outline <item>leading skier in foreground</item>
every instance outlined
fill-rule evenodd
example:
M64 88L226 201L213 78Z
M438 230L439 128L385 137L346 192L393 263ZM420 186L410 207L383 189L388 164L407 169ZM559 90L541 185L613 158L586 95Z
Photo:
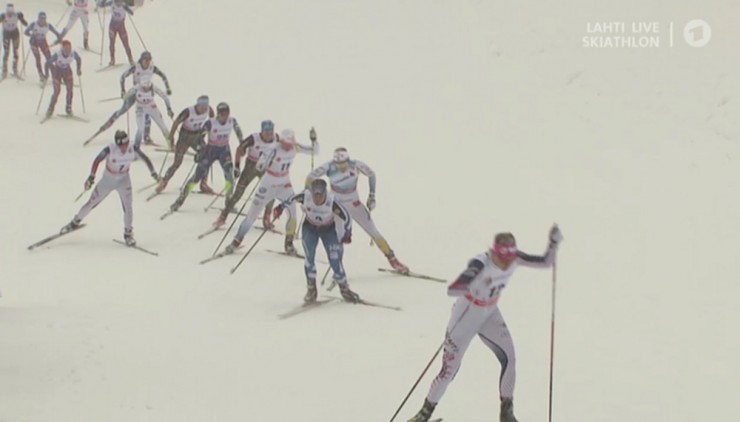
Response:
M529 255L518 250L514 236L510 233L500 233L496 235L491 249L471 259L466 269L448 288L448 295L458 297L453 307L446 334L442 369L433 381L422 408L409 422L428 422L437 404L458 372L464 355L472 339L476 334L494 352L502 367L499 383L501 422L518 422L513 413L513 395L515 384L515 355L513 341L497 304L502 291L519 265L537 268L548 268L554 263L558 246L563 237L558 227L553 225L549 234L549 245L544 256Z

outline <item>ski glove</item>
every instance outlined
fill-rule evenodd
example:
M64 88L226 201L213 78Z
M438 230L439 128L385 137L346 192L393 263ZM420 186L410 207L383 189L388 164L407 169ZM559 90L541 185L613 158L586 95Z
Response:
M235 167L234 170L234 177L235 179L239 179L241 172L239 168Z
M313 142L311 143L316 142L317 138L317 135L315 129L312 127L310 131L310 140Z
M342 243L345 244L350 244L351 242L351 238L352 236L351 231L347 231L342 239Z
M374 196L374 194L370 194L368 197L366 205L369 211L373 211L376 206L376 202Z
M172 109L170 108L168 108L167 111L167 113L170 118L170 119L174 118L174 113Z
M82 73L81 69L77 69L77 76L81 76L82 74Z
M558 245L563 240L563 236L560 230L557 225L553 225L553 226L550 231L549 235L549 239L551 244Z
M95 179L94 175L90 175L86 180L84 186L85 190L88 190L93 186Z
M157 182L160 182L161 180L161 179L158 173L153 171L151 174L152 178Z
M172 93L172 90L168 87L166 90L166 93L169 97Z

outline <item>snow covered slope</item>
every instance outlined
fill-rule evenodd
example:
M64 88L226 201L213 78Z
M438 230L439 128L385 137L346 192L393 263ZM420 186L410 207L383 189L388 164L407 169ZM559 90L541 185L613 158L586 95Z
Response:
M322 1L155 0L138 9L133 19L156 63L170 78L176 113L205 92L215 102L226 101L246 132L257 131L261 119L269 118L307 138L311 125L316 127L323 150L315 164L328 160L334 147L343 146L378 172L376 222L402 261L416 271L452 280L471 256L487 248L495 231L512 230L524 251L541 253L550 224L558 222L566 238L559 255L554 421L735 420L739 344L736 256L738 201L739 81L734 0L710 0L695 6L653 0L612 3L577 0L546 2L379 0L368 2ZM40 95L31 58L24 84L9 79L1 84L4 157L0 177L5 183L0 244L0 420L10 422L97 421L387 421L442 340L451 304L441 283L389 276L375 270L388 264L358 227L344 256L351 286L365 299L404 307L401 312L335 303L282 322L275 317L301 302L304 291L303 262L264 251L282 247L282 238L268 233L236 274L228 275L236 256L198 266L215 248L221 233L197 240L218 214L202 210L212 198L193 194L178 213L160 222L192 162L188 157L164 195L146 203L146 193L136 194L134 227L139 244L161 253L155 258L113 243L124 231L119 201L112 196L91 213L85 229L31 253L25 247L65 225L84 202L75 203L94 157L125 119L84 149L81 145L120 104L98 100L118 96L119 70L97 73L101 57L81 50L87 124L57 119L40 126L34 112ZM500 303L518 350L516 413L521 422L546 420L547 410L551 272L520 269ZM499 366L491 352L476 341L436 413L451 421L497 420ZM656 49L591 49L581 46L588 22L660 21L663 44ZM691 48L683 40L682 25L699 17L712 25L712 40L703 48ZM54 24L67 7L62 1L40 0L16 4L31 19L43 8ZM439 365L435 363L397 420L407 419L417 411ZM292 170L293 184L301 187L311 159L299 156ZM136 189L151 183L144 165L136 162L131 173ZM101 29L93 12L91 44L99 50ZM137 57L143 49L129 21L129 35ZM79 22L68 36L76 47L82 39ZM667 46L669 21L674 23L674 47ZM214 167L214 187L224 186L220 171ZM150 151L157 167L165 153ZM83 114L78 90L74 110Z

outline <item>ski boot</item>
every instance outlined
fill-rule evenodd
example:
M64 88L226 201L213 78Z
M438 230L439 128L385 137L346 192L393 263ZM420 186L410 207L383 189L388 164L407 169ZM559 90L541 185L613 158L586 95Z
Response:
M285 253L291 255L297 255L297 251L293 244L294 236L292 235L287 235L285 236L284 247Z
M437 404L434 404L425 399L422 409L418 412L415 416L408 420L408 422L428 422Z
M126 228L124 232L124 240L127 246L135 246L136 242L133 236L133 232L132 228Z
M46 118L51 118L53 115L53 111L54 111L53 107L49 107L45 115Z
M274 228L274 224L272 223L270 213L265 213L267 214L264 214L262 223L264 228L267 230L273 230Z
M87 32L85 32L83 36L83 48L86 50L90 50L89 43L89 33Z
M227 216L222 212L214 223L214 226L219 227L225 225Z
M145 136L143 143L146 145L155 145L154 141L152 140L150 136Z
M513 413L513 405L512 398L502 398L501 402L500 415L500 422L518 422L516 418Z
M225 254L232 254L240 246L241 242L242 241L235 238L234 239L229 245L228 244L224 251Z
M339 286L341 295L344 300L351 303L360 303L360 298L358 294L350 290L348 283L346 281L342 283L337 283Z
M72 107L71 105L67 105L65 109L67 116L73 116Z
M390 254L386 256L388 260L389 263L394 270L402 274L408 274L409 272L409 268L398 260L392 252L391 254Z
M204 181L201 181L200 186L200 192L206 194L213 194L217 193Z
M313 303L317 300L317 293L316 280L310 277L307 281L307 292L304 297L304 301L306 304Z
M186 196L186 192L187 191L183 190L178 197L174 203L170 206L170 210L174 212L178 210L183 204L185 200Z
M74 218L66 225L61 228L60 233L61 234L67 233L76 229L80 227L82 221L76 218Z
M158 194L163 192L166 187L168 183L168 182L164 177L160 182L155 189L155 192L158 193Z

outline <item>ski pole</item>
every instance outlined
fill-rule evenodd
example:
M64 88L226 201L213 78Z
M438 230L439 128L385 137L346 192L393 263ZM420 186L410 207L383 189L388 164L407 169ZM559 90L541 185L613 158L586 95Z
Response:
M218 251L231 230L244 209L249 201L249 200L255 191L259 183L255 183L255 185L252 190L248 196L244 201L243 205L240 208L238 212L234 217L230 225L222 237L216 248L213 253L214 256Z
M223 197L226 190L226 186L224 186L224 187L219 194L215 195L214 194L214 199L210 202L206 208L206 209L211 207L216 201L219 197Z
M186 175L185 179L180 188L180 190L184 189L187 184L189 180L191 175L196 167L197 163L194 162L189 171Z
M154 183L145 186L137 190L137 193L141 193L153 187L158 185L160 182L155 181ZM161 178L164 167L167 160L167 157L169 153L169 151L167 151L164 159L160 168L159 174L160 178Z
M548 415L548 422L552 422L553 389L553 379L554 357L554 348L555 326L555 303L556 285L557 271L556 262L553 262L552 275L552 287L551 310L551 321L550 344L550 357L549 380L549 392Z
M396 417L403 407L430 367L431 365L442 350L448 338L446 338L440 345L416 381L407 394L390 420L390 422L394 421ZM470 303L462 313L453 326L448 332L446 337L450 335L454 330L470 308Z
M72 7L71 3L70 3L61 16L59 20L56 25L56 27L60 27L59 26L68 12L71 7Z
M73 201L76 202L87 192L87 189L85 190L77 196L75 200Z
M230 274L233 275L234 273L239 267L264 236L269 230L265 228L258 238L257 238L253 244L240 260L230 271Z
M101 20L99 10L97 14L101 29L101 46L100 53L101 51L99 65L102 66L103 64L104 40L105 42L105 32L104 23L106 15L106 10L107 10L104 6L103 11L103 15ZM111 57L112 61L113 57Z
M143 39L140 34L134 20L132 15L129 19L141 43L144 48L144 50L148 51L148 49L145 44Z
M22 68L20 74L21 77L25 77L25 69L27 58L25 50L24 36L24 32L19 30L19 41L21 45L21 56L24 60Z
M321 285L324 285L327 277L331 268L332 267L328 267L323 277L322 278Z
M38 115L38 114L43 97L47 83L48 82L44 82L37 106L35 114ZM51 76L53 80L53 71Z
M28 60L28 59L32 53L32 46L30 46L28 51L26 55L24 52L24 58L22 71L22 75L25 79L26 71L26 64ZM30 42L30 36L29 38L29 44Z
M81 99L83 110L83 114L86 114L86 110L84 96L82 84L82 80L81 76L82 75L78 76L79 84L80 97Z

